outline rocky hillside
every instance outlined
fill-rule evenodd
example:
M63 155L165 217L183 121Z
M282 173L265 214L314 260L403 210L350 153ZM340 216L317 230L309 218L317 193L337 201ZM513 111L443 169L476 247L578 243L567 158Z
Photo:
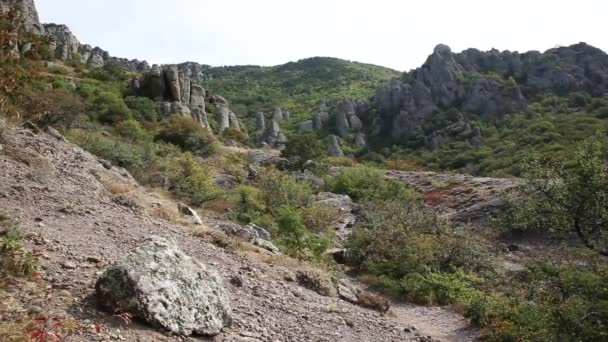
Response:
M170 252L182 255L176 248L203 262L204 267L218 272L220 278L208 282L223 287L212 291L228 293L221 305L229 305L231 321L213 341L392 341L431 340L426 335L461 341L473 337L475 332L457 331L466 324L463 319L442 310L396 306L396 314L388 315L360 307L338 297L353 299L342 290L333 289L331 280L320 288L300 280L306 272L314 272L304 264L256 247L245 240L235 240L221 231L238 231L244 228L226 221L208 221L209 227L199 226L187 216L179 215L176 204L140 187L125 170L114 166L65 141L57 132L51 130L51 135L39 131L3 129L0 144L0 207L4 213L19 223L26 237L26 246L40 256L41 270L36 279L19 281L8 288L3 297L0 318L18 321L18 316L26 313L58 322L70 322L68 341L126 340L131 341L183 341L185 337L167 335L140 324L142 316L134 323L126 325L122 322L130 318L115 311L114 316L100 312L96 304L94 286L99 276L114 263L130 255L124 262L134 262L137 254L129 253L151 236L158 236L177 243ZM180 307L189 308L185 298L169 307L177 311L160 310L159 315L176 316ZM158 247L158 258L164 258L162 248L168 243L156 238L150 241ZM214 318L205 318L206 327L217 327ZM102 288L106 288L114 278L104 278ZM409 326L413 323L425 328L419 332ZM173 277L186 277L187 273L174 272ZM431 324L430 317L443 320ZM113 291L111 296L118 296L120 291Z
M547 93L564 96L574 92L586 92L593 96L604 96L608 90L608 56L603 51L583 43L571 46L552 49L542 53L535 51L523 53L495 50L484 52L471 48L460 53L453 53L447 45L438 45L423 66L409 73L404 74L401 81L395 81L378 89L374 101L374 106L378 113L379 123L382 133L389 133L392 141L410 143L422 138L425 146L435 150L448 142L447 131L459 129L473 131L473 143L480 143L478 129L465 123L473 116L485 121L495 120L508 113L525 111L536 94ZM461 113L449 118L452 122L447 126L429 125L439 112L455 109Z

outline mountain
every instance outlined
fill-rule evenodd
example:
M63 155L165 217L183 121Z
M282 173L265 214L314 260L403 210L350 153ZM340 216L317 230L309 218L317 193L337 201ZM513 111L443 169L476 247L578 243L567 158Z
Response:
M532 51L524 53L494 50L483 52L472 48L456 54L446 45L438 45L422 66L378 88L373 98L348 100L338 103L330 109L329 122L330 132L341 136L345 145L355 140L366 139L372 144L364 152L370 150L381 151L384 157L411 159L431 169L452 169L473 173L513 174L518 172L512 166L526 154L533 151L555 156L564 155L573 142L583 139L595 131L607 128L608 104L608 54L583 42L571 46L551 49L543 53Z
M205 82L206 87L213 92L222 94L231 101L231 105L236 112L242 113L257 112L261 111L271 113L277 105L284 111L290 111L295 121L312 118L322 100L327 98L338 99L357 97L371 97L378 86L387 81L399 77L399 72L388 68L367 64L326 57L314 57L271 67L249 66L219 67L209 69L211 78Z

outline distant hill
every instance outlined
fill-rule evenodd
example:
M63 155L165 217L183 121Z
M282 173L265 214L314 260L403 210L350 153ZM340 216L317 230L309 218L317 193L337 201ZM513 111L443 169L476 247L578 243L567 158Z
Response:
M221 94L229 100L232 108L236 113L243 114L250 112L264 111L268 115L276 105L292 113L292 123L311 118L317 111L320 101L325 98L339 99L348 98L368 98L372 96L378 86L392 79L398 78L400 74L398 71L379 66L326 57L314 57L271 67L249 66L212 67L208 72L213 78L205 82L205 87L209 89L212 93Z

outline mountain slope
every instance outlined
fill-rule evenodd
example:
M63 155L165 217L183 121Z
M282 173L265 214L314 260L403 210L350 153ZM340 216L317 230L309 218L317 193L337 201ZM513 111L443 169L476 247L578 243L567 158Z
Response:
M248 66L216 67L210 69L211 79L205 82L206 87L214 93L222 94L231 101L232 108L237 112L242 114L260 111L271 112L275 106L279 106L285 111L290 111L295 122L311 118L318 108L320 101L326 98L339 99L351 97L370 97L378 86L383 83L399 76L399 72L383 67L327 57L315 57L272 67Z

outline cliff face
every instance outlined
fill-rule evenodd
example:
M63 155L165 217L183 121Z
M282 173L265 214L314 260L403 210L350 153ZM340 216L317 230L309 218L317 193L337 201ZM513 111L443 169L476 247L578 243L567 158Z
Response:
M374 127L381 137L389 137L393 143L416 142L433 150L450 141L445 131L469 132L473 143L480 143L482 139L480 129L468 123L466 118L470 113L483 120L499 117L504 114L526 110L528 99L525 94L542 92L562 95L582 91L598 96L608 93L608 56L602 51L584 43L552 49L542 53L535 51L523 53L493 50L486 52L470 49L454 54L448 46L438 45L422 67L403 75L402 79L381 87L377 90L373 105L377 115ZM438 113L448 112L448 122L441 126L432 124Z

